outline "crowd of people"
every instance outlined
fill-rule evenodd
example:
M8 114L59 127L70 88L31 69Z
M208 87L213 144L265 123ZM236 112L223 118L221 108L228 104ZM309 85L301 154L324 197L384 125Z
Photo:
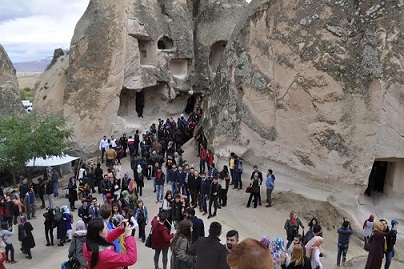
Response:
M226 235L226 244L219 243L223 225L216 221L210 224L207 237L203 219L196 216L196 210L208 219L216 217L219 211L227 206L227 194L232 185L234 191L243 190L243 159L234 153L230 153L229 160L219 171L215 164L213 150L209 148L203 133L195 135L198 146L199 170L182 157L182 146L193 134L194 128L201 114L195 112L189 120L181 116L176 122L172 119L160 120L142 135L138 131L126 138L125 134L118 140L104 136L100 143L101 163L79 165L75 175L69 178L66 195L70 206L55 206L54 198L59 196L58 186L59 176L56 170L50 168L36 186L29 180L24 180L17 191L0 194L0 219L1 223L0 238L5 244L4 263L16 263L12 238L16 233L21 244L21 250L28 259L32 259L31 249L36 246L32 232L34 228L28 220L38 217L36 209L37 197L41 200L41 208L46 210L43 215L46 246L63 246L69 242L68 264L81 269L126 268L137 262L136 232L139 242L146 243L150 237L150 245L154 251L153 262L156 269L161 268L160 255L163 269L194 268L235 268L239 269L260 268L323 268L321 260L325 255L321 249L324 239L319 221L314 217L308 224L308 230L303 237L305 226L295 211L291 211L284 225L286 236L272 239L265 235L260 241L248 238L240 242L238 230L229 230ZM374 223L374 217L370 216L363 225L365 246L369 253L365 269L381 268L383 257L386 256L385 269L389 268L394 252L398 222L393 220L390 229L384 219ZM262 205L261 189L264 184L266 207L273 207L271 196L275 186L275 176L270 168L265 175L255 165L251 176L244 184L249 195L246 207ZM337 231L338 240L337 267L346 262L352 228L348 221L344 220ZM150 214L143 200L145 183L149 181L148 185L155 194L155 202L160 205L158 214ZM132 173L122 172L121 163L122 158L130 158ZM150 232L146 234L146 225L150 223ZM59 242L54 241L54 229L56 229L56 238ZM44 197L48 197L48 208L45 203ZM81 204L76 208L76 201ZM97 197L102 197L102 203Z

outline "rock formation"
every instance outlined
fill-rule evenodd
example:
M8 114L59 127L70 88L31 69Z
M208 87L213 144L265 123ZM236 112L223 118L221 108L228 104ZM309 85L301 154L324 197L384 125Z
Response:
M13 112L20 113L24 113L24 108L22 104L19 89L18 82L15 69L3 46L0 43L0 115L8 115Z
M37 89L34 105L38 110L61 112L69 118L69 123L75 131L75 138L83 152L92 153L98 150L99 137L112 134L120 135L124 132L133 133L135 129L147 125L158 117L177 116L183 112L188 102L195 104L210 85L212 76L209 72L209 60L210 48L220 41L219 51L210 57L216 67L225 44L230 36L238 18L245 6L245 1L233 0L220 1L210 4L205 1L176 0L166 1L155 0L117 1L93 0L76 26L69 53L69 66L66 65L67 58L63 58L63 63L57 63L45 72ZM144 100L143 119L137 116L138 107L137 96L143 96ZM218 17L214 18L208 15L215 10ZM194 29L199 24L198 32Z
M367 185L374 161L387 161L387 170L383 189L404 194L404 185L402 181L404 162L404 124L402 117L404 110L404 62L403 9L399 1L309 1L256 0L252 2L235 28L226 48L214 81L213 90L204 104L205 118L202 124L209 140L220 155L226 155L234 149L246 159L255 162L260 159L263 165L276 164L304 177L334 182ZM381 167L376 164L375 171Z
M159 0L115 1L93 0L76 26L68 57L64 56L46 72L38 87L34 106L38 109L59 112L68 117L81 150L87 153L96 152L101 135L131 133L137 128L145 127L157 117L176 116L183 112L187 104L203 103L205 116L198 130L203 130L218 155L225 156L234 150L248 161L255 162L260 159L262 165L275 164L296 175L326 181L361 185L365 187L372 171L371 189L380 183L373 182L379 172L384 170L381 189L404 193L404 183L399 180L404 172L404 125L401 119L403 108L403 40L402 1L328 1L282 1L254 0L247 6L245 0L175 0L165 1Z

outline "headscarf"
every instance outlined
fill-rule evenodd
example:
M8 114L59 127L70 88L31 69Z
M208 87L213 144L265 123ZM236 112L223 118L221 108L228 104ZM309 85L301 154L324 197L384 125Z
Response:
M306 255L308 259L311 259L311 257L313 250L317 249L323 242L323 238L320 236L315 236L305 245L306 251Z
M384 232L384 224L381 222L379 221L375 223L374 226L374 230L378 232Z
M65 213L70 214L70 211L67 205L64 205L60 207L61 212L64 214Z
M363 228L364 230L366 226L368 221L371 222L375 221L374 220L374 216L372 215L371 214L367 220L366 219L363 225Z
M266 248L270 249L271 241L269 237L267 236L263 236L261 240L260 239L260 243L262 243Z
M397 220L391 220L391 226L393 229L395 225L399 223Z
M273 260L275 265L279 265L281 262L281 255L284 250L285 252L285 246L284 241L282 238L276 237L271 243L271 248L270 250L273 257Z
M86 230L86 228L85 224L83 220L79 219L76 224L76 231L79 231Z
M26 220L25 216L21 215L20 218L20 222L23 226L26 222Z
M140 164L138 164L137 167L137 173L140 174L142 173L142 168Z

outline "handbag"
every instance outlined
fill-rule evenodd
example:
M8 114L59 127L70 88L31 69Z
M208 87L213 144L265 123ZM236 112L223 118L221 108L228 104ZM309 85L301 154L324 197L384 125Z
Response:
M69 269L78 269L82 266L81 265L78 259L74 257L71 257L68 262Z
M148 237L147 237L145 242L145 246L149 248L152 248L152 226L149 234Z
M247 193L251 193L251 186L248 186L245 191Z
M372 233L370 237L365 239L364 250L369 251L370 251L371 246L373 239L373 235Z

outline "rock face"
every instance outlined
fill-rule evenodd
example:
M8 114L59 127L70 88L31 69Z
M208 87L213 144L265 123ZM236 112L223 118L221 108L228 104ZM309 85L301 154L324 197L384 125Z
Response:
M21 101L19 90L18 82L15 69L3 46L0 43L0 115L8 115L13 112L20 113L24 113L24 108Z
M104 135L120 136L123 132L133 133L135 129L147 126L151 120L155 121L159 117L177 116L185 110L187 103L196 104L209 87L212 76L209 70L210 48L219 41L223 43L212 58L217 68L221 53L225 50L223 46L230 37L237 20L237 14L241 14L246 3L238 0L224 0L210 5L207 1L173 0L167 1L155 0L117 1L95 0L90 2L86 11L76 26L69 53L69 58L64 58L63 62L56 64L46 71L35 96L35 107L41 110L61 112L69 119L69 123L75 131L75 138L78 142L81 150L86 153L92 153L98 150L99 139ZM208 15L210 10L216 10L215 5L219 6L217 16L232 14L227 18L213 18ZM138 102L142 97L144 102ZM138 118L141 113L144 118ZM65 66L68 59L69 65Z
M386 161L388 165L384 183L385 190L404 194L404 185L402 181L404 162L404 122L402 118L404 111L404 37L403 8L398 1L331 1L271 1L257 0L250 4L239 24L235 28L226 48L214 81L213 90L205 105L204 130L213 146L222 156L234 149L247 160L255 161L259 158L264 166L277 164L306 177L366 186L374 161Z

